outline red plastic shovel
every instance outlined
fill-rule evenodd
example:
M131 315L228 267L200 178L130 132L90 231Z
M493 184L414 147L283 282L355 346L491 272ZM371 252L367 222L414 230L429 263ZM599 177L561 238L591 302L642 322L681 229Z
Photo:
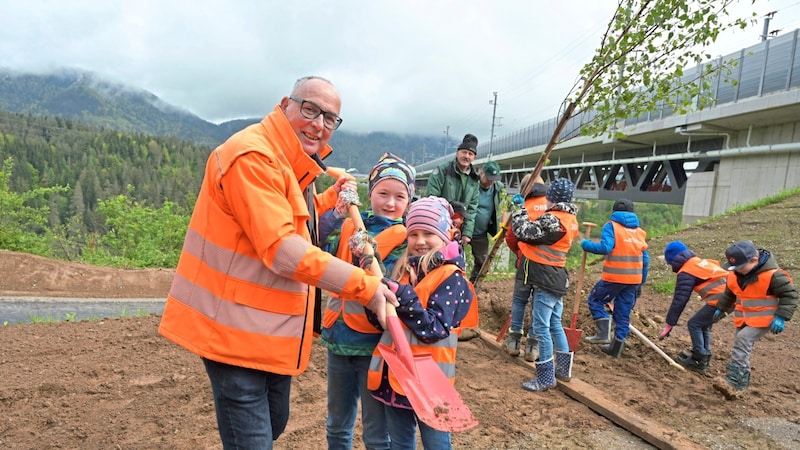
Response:
M429 354L414 355L404 332L402 323L396 314L395 307L387 303L387 326L395 347L380 343L377 347L399 384L404 394L408 399L419 419L436 430L451 432L464 431L475 427L478 423L451 382Z
M580 299L585 274L585 270L587 258L587 254L584 250L582 257L581 266L580 266L573 307L573 312L571 320L571 326L564 329L570 351L577 352L583 331L577 328L578 315L579 311ZM586 240L590 238L590 233L592 228L598 226L590 222L583 222L582 226L586 227L585 236Z

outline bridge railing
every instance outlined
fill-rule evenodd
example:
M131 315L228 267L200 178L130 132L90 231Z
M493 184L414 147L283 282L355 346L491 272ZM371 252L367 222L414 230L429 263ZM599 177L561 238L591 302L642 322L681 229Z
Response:
M745 98L759 96L800 86L800 47L798 43L799 28L793 31L719 58L725 61L733 59L738 62L730 77L716 73L711 80L712 95L715 99L714 106L735 102ZM557 124L557 116L492 140L492 153L496 155L547 144L552 136ZM582 123L590 121L594 115L593 110L580 113L568 121L559 139L563 140L578 135ZM663 106L642 116L627 118L624 122L626 126L653 120L659 120L674 114L670 108ZM453 156L446 156L416 166L418 172L424 172L432 169ZM682 80L686 82L699 79L703 66L697 66L686 71ZM478 158L489 155L489 143L483 143L478 146Z

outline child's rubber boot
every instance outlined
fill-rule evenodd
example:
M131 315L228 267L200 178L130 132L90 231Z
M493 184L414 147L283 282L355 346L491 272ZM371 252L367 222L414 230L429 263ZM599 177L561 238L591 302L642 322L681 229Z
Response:
M542 392L556 386L554 357L542 362L537 361L535 362L536 370L536 378L533 379L522 384L522 388L528 391L535 392Z
M625 339L621 340L614 338L613 342L609 344L603 345L601 346L601 350L614 358L620 358L625 346Z
M555 357L556 361L555 374L556 379L563 381L570 381L571 377L571 371L573 364L574 356L574 352L569 351L565 352L556 351Z
M593 344L607 344L611 343L611 318L603 318L595 320L596 330L596 334L585 338L586 341Z

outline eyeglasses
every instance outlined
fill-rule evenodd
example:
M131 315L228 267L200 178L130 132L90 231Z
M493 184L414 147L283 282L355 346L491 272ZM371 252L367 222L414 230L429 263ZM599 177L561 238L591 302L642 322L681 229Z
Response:
M315 119L322 114L323 116L323 123L325 127L330 130L336 130L342 123L343 119L334 113L322 110L317 104L311 101L300 98L289 97L290 100L300 103L300 111L303 116L304 117L311 120Z

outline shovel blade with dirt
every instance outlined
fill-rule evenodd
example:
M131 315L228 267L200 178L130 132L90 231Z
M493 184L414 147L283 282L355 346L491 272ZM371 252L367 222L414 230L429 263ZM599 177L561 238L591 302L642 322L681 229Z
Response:
M582 288L585 274L585 270L587 258L587 253L583 251L581 263L579 270L578 278L573 306L573 312L570 327L564 329L570 351L575 352L578 348L582 338L583 330L577 328L577 325ZM592 227L596 227L596 224L589 222L583 222L582 224L586 229L584 237L589 240Z
M434 429L450 432L464 431L475 427L478 423L451 382L429 354L413 355L400 321L392 309L387 308L387 326L394 342L394 348L385 344L378 344L378 350L386 362L419 419Z

